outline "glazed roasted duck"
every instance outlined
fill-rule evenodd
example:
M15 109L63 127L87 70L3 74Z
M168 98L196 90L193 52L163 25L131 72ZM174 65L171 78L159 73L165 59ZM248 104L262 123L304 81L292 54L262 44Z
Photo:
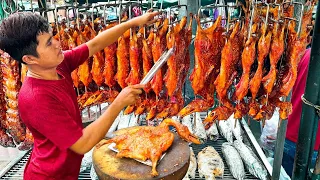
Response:
M297 71L298 65L303 55L308 44L308 36L311 30L307 30L306 25L310 23L311 23L311 19L312 9L310 10L304 14L303 20L305 21L303 25L301 29L301 34L299 38L299 34L295 31L294 27L295 23L291 23L288 28L289 28L289 44L288 42L289 48L288 46L289 51L286 58L288 64L287 64L289 68L289 72L287 74L284 78L282 83L283 83L280 90L280 94L283 96L288 96L291 90L294 85L297 78Z
M206 63L214 61L213 60L214 54L213 50L214 50L212 42L213 42L213 33L218 25L222 22L218 20L222 18L220 17L219 17L214 24L210 27L204 30L201 27L200 20L198 16L197 18L197 25L198 23L195 41L195 66L190 76L191 85L194 91L194 95L198 95L205 85L205 82L214 67L212 62L211 66Z
M103 73L105 80L105 84L108 85L109 88L113 88L116 84L115 76L117 69L116 63L117 61L116 57L117 47L117 42L115 42L110 45L104 48L105 60L104 70ZM113 25L106 26L105 25L104 30L106 30L114 26L116 24L111 24Z
M280 28L277 24L274 24L273 31L273 35L272 39L270 52L269 56L270 60L270 70L268 74L267 75L263 77L262 82L263 82L263 86L268 96L271 92L275 83L277 75L277 64L281 57L284 51L284 31L285 27L284 26Z
M80 110L84 109L85 106L84 105L86 102L93 94L92 92L85 92L87 93L82 94L84 95L78 96L77 100L78 104Z
M7 131L8 126L6 120L7 122L6 115L6 107L5 94L3 90L3 85L4 84L0 83L0 145L4 147L15 147L15 145L12 137L8 135L6 131ZM1 73L0 76L1 83L3 80L3 74ZM4 57L0 57L1 60ZM2 71L0 68L1 72L2 72ZM3 53L2 51L1 53Z
M174 134L169 130L169 126L173 126L176 128L177 132L181 138L189 142L192 142L196 144L200 144L199 139L194 135L190 133L187 127L181 124L174 120L170 119L166 119L161 122L160 126L155 127L149 126L142 126L135 128L129 130L124 133L106 141L104 144L98 144L97 147L98 148L105 144L108 144L113 142L116 143L116 147L119 151L116 156L116 157L120 158L124 157L136 159L145 161L149 158L152 162L152 171L151 175L154 177L158 175L156 168L158 162L163 153L169 149L172 144L174 140Z
M243 50L242 55L242 70L243 70L241 78L239 82L236 86L236 91L235 93L237 102L238 101L240 101L247 95L249 87L249 78L252 64L254 63L256 56L256 39L252 36L250 36L250 39L248 39ZM251 33L255 33L257 28L257 24L253 24Z
M149 108L148 113L146 119L147 120L149 120L147 121L154 119L158 113L162 112L165 108L166 106L167 108L167 100L165 95L161 95L158 97L153 98L155 99L150 99L150 110Z
M234 110L225 106L222 106L218 107L211 111L207 117L205 118L204 123L211 123L217 120L226 120L233 114Z
M57 32L57 37L60 41L61 46L62 50L67 50L69 49L68 44L68 35L66 31L66 26L65 22L62 22L60 26L60 30L58 34Z
M261 85L262 78L263 74L264 61L266 57L269 53L271 41L271 36L272 34L270 30L266 36L267 26L268 25L264 24L263 25L261 29L261 36L258 42L258 58L257 56L258 65L257 69L253 77L250 81L249 86L251 93L252 98L251 101L250 106L249 115L254 116L258 113L259 109L259 106L256 101L257 94Z
M129 74L126 80L126 82L128 85L132 85L140 83L141 80L143 75L142 62L142 45L141 36L140 38L138 37L136 32L132 28L132 36L130 39L130 47L129 51L130 59L130 65L131 69ZM139 99L135 104L131 105L130 105L125 109L124 114L129 114L135 111L141 102L142 103L141 99Z
M186 45L185 50L186 48L185 58L183 60L183 68L178 69L183 71L181 73L182 79L181 77L180 85L177 85L182 88L183 84L186 82L190 67L190 56L189 47L191 43L192 39L192 31L193 15L191 12L189 15L189 22L188 26L185 30L185 39Z
M156 117L159 119L161 119L174 116L177 115L182 108L184 104L184 99L183 99L181 91L175 95L177 96L172 97L170 101L167 105L167 106L164 110L159 113L158 113Z
M78 71L78 75L81 82L87 87L88 87L92 80L92 76L90 72L89 61L89 57L84 63L79 66ZM79 45L85 43L90 39L86 37L89 35L89 31L87 30L81 31L77 38L77 45ZM87 28L88 30L88 27Z
M120 86L121 88L125 88L127 86L126 79L128 77L130 70L129 51L130 34L130 30L127 30L118 40L118 45L116 54L117 56L117 72L115 76L115 78Z
M241 100L241 101L237 103L234 112L235 110L234 114L234 118L236 119L240 119L244 116L248 114L249 110L248 104L243 100Z
M289 71L286 77L284 78L282 87L281 87L280 91L281 95L286 96L289 94L297 78L297 67L300 60L303 55L307 44L306 43L306 39L301 39L296 36L295 40L293 40L292 44L288 45L290 46L289 51L287 58L288 61Z
M168 19L165 19L161 28L155 33L155 37L153 42L152 45L152 51L153 59L154 63L158 61L161 55L162 55L166 48L166 35L168 28ZM151 81L151 86L157 97L160 93L163 88L163 71L164 67L162 67L162 69L158 71Z
M129 74L126 80L126 82L128 85L132 85L140 83L142 75L142 56L141 58L142 52L142 48L138 42L138 39L137 34L133 28L132 30L132 36L130 39L129 57L130 61L130 65L131 69Z
M233 29L228 41L223 48L221 57L221 61L220 72L217 78L214 83L218 97L221 102L226 102L226 99L227 91L231 84L236 74L236 66L238 62L240 59L242 46L241 41L242 43L241 33L239 30L239 23L238 21Z
M152 29L151 29L150 33L147 39L142 39L142 51L143 69L143 77L145 77L150 70L152 68L153 64L152 47L151 49L153 43L154 37L154 33ZM145 88L144 89L145 92L148 93L150 92L151 88L150 84L147 84Z
M180 23L175 26L168 31L167 36L167 45L168 49L175 47L175 50L172 56L168 59L167 64L168 68L166 74L164 78L165 85L167 89L168 93L168 94L171 98L178 87L179 75L179 69L182 64L183 66L183 61L185 57L185 52L186 46L184 30L185 26L187 22L187 17L183 17L180 22Z
M19 66L18 62L12 59L8 54L3 52L0 59L1 63L2 79L2 84L4 96L5 104L6 104L5 111L5 121L5 126L2 122L2 127L5 127L7 131L16 143L19 144L25 140L26 133L25 126L21 120L19 115L18 106L18 93L20 89L21 85L20 78Z
M104 57L102 51L98 51L97 53L93 55L92 69L91 70L92 77L96 84L100 87L104 81L103 71L104 69ZM90 26L89 29L91 38L89 39L94 39L92 38L96 37L96 32Z
M168 49L175 47L174 53L169 59L167 63L168 67L165 78L164 77L165 85L167 88L167 92L170 98L170 101L165 109L157 115L157 118L160 119L177 115L183 106L184 102L182 95L182 86L185 80L185 69L186 65L188 66L185 61L189 55L187 53L188 45L189 47L187 36L185 27L187 23L187 17L183 17L179 23L175 26L171 28L167 34L167 45ZM188 29L190 28L188 25Z
M76 40L79 34L77 30L75 30L72 35L68 34L69 35L68 46L70 50L76 47L77 46L76 44ZM78 74L78 68L77 68L71 73L71 77L73 81L74 87L78 88L79 86L80 80Z
M79 99L78 103L80 104L81 108L82 109L89 106L94 105L100 104L108 102L110 103L113 102L113 101L119 93L118 91L114 90L99 90L93 93L86 93L83 95L84 97L83 99ZM80 101L81 103L81 104L79 103Z
M214 83L219 100L222 105L211 111L207 117L206 116L205 122L208 123L212 122L216 120L225 120L229 118L232 114L234 112L234 108L230 101L226 96L227 95L227 91L232 83L235 77L236 73L236 67L240 58L240 52L242 47L243 37L240 30L239 23L238 21L233 28L230 36L227 43L224 46L222 51L221 60L220 72Z
M146 110L147 112L150 106L150 101L146 96L142 96L142 97L141 101L137 104L136 109L134 113L136 115L140 115L146 112Z
M212 26L205 30L201 29L200 22L197 18L198 26L195 42L195 66L193 71L190 77L190 81L192 82L192 87L196 93L195 94L199 95L204 99L199 99L197 98L180 111L178 115L183 117L194 112L200 112L205 111L212 107L214 103L214 90L215 92L214 82L219 72L221 56L221 52L225 42L225 39L222 34L224 32L224 28L221 25L221 17L220 15ZM201 84L202 88L199 88L196 83Z

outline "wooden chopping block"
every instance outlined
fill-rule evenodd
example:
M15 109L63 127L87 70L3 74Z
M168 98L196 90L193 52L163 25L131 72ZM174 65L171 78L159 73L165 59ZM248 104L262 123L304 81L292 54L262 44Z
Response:
M93 161L94 168L100 180L128 179L155 180L159 179L164 180L179 180L183 178L188 170L190 158L190 150L187 142L183 140L175 133L175 138L171 147L167 150L166 154L162 160L158 163L157 168L159 174L156 178L151 176L151 167L136 161L134 159L124 158L116 158L116 153L108 148L108 145L105 145L99 148L94 148L92 157ZM119 131L114 133L118 135L124 133L128 128ZM99 143L102 143L106 140L103 140Z

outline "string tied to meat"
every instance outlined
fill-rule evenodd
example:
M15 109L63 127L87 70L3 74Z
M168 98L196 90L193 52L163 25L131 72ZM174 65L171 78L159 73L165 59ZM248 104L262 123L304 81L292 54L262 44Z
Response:
M316 105L307 100L304 96L304 94L302 94L301 99L303 102L304 103L307 105L308 105L316 109L316 112L319 117L320 117L320 105Z

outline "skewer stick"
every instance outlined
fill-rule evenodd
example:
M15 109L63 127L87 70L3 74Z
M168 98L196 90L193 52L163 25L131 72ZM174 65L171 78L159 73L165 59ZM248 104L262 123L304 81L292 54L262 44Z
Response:
M106 9L106 5L104 5L103 8L103 12L104 22L104 26L106 26L106 21L107 19L106 15L107 17ZM109 0L108 0L108 4L109 2Z
M251 9L251 13L250 17L251 15L250 19L249 28L248 37L248 41L250 39L252 30L252 26L253 22L255 9L253 5L251 5L252 11Z
M304 9L304 5L300 2L293 2L293 4L297 4L301 6L300 17L298 23L298 25L297 34L299 38L301 35L301 28L303 15ZM297 17L296 19L298 19Z
M90 120L91 116L90 111L90 106L87 107L88 113L88 117ZM87 91L87 87L85 85L85 93L89 92Z
M121 22L121 18L122 20L121 13L122 4L121 0L119 0L119 25Z
M94 15L95 5L92 5L92 12L91 16L92 26L93 31L94 29Z
M99 115L98 117L98 112L96 118L97 120L99 116L102 114L101 103L99 103L100 104L97 104L98 109L99 107ZM100 87L98 87L98 92L100 89ZM101 91L101 93L102 93L102 92Z
M132 4L130 4L129 7L129 20L132 19L132 11L131 13L132 9ZM130 39L132 39L132 28L130 28Z

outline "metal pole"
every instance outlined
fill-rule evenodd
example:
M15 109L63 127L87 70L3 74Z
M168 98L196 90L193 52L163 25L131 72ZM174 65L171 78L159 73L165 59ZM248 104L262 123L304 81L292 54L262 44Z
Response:
M200 0L196 1L197 0L181 0L180 3L183 4L187 4L187 8L189 13L197 14L198 10L201 7L199 6ZM189 104L194 97L193 91L191 87L192 87L190 81L186 81L184 85L184 96L185 104ZM189 76L194 66L194 43L191 43L189 47L190 59L190 69L188 73L188 77ZM197 23L193 22L192 27L192 36L194 39L196 31L197 27Z
M319 118L316 114L315 108L305 104L303 104L298 139L295 160L294 164L293 179L307 179L309 164L308 164L311 160L313 154L313 150L315 139L316 134L318 127L318 122ZM320 8L318 5L317 7L315 25L313 34L311 54L308 73L305 91L305 99L306 99L313 104L318 105L320 102L319 96L320 88L319 89L320 77L319 75L320 71L320 39Z
M284 145L286 134L287 127L288 121L287 119L285 120L278 119L280 121L277 133L277 137L276 141L274 158L272 176L271 180L278 180L280 176L280 172L281 168L283 155ZM291 99L291 92L288 97L287 97L285 101L290 101Z

